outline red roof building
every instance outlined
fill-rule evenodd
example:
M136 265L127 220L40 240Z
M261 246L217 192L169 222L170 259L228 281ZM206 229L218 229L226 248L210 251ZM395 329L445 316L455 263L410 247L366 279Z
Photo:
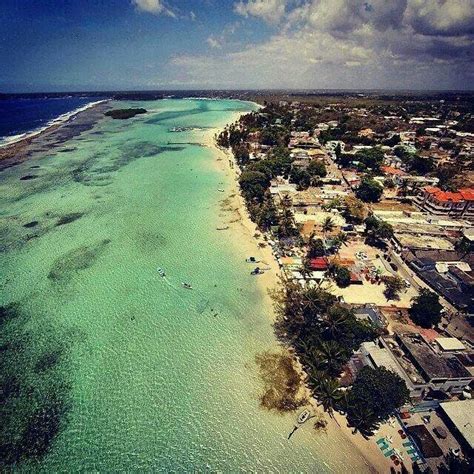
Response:
M326 257L317 257L310 260L310 266L313 271L326 271L329 265L328 260Z
M422 189L421 194L417 197L415 202L423 209L433 214L440 215L445 215L453 217L459 217L474 221L474 189L470 188L463 188L456 192L452 192L444 191L437 187L427 186Z

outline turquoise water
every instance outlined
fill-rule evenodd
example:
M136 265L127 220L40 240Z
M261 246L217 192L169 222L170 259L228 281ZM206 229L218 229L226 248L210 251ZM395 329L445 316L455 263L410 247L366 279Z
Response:
M281 416L260 409L258 399L261 388L254 355L275 345L269 314L262 304L263 290L256 285L233 234L214 230L222 221L218 188L229 190L233 175L218 168L212 150L200 145L209 128L220 127L232 120L236 112L252 110L252 104L233 101L170 100L153 102L116 103L116 107L144 106L150 113L127 121L107 120L43 157L35 158L3 173L1 184L2 207L1 232L3 248L2 301L7 307L0 322L3 378L11 388L6 404L12 447L21 454L17 467L47 471L187 471L336 472L365 470L362 461L342 438L314 433L309 425L302 428L288 441L296 415ZM170 127L197 127L183 133L170 133ZM181 288L181 281L192 282L193 291ZM166 280L157 275L157 267L167 270ZM35 175L35 179L19 180L24 175Z

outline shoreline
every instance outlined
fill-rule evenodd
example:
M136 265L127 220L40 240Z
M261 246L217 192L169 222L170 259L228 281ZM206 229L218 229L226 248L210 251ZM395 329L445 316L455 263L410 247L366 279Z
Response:
M50 120L42 127L20 134L7 136L0 140L0 149L20 142L26 140L37 137L41 134L48 131L53 127L62 125L64 124L77 115L102 103L109 102L105 99L99 101L91 102L83 106L66 113L60 115L54 119Z
M95 124L103 115L108 105L109 100L102 100L89 103L84 106L62 115L51 121L48 124L41 128L21 135L17 135L15 139L0 144L0 171L1 171L25 161L29 158L38 153L46 153L51 152L51 149L57 147L75 136L79 135L84 131L91 129Z
M273 255L272 249L263 239L262 234L250 218L238 184L238 168L231 151L218 147L215 141L215 134L223 130L217 127L206 131L204 138L204 145L210 149L214 155L214 163L218 170L226 174L229 179L229 187L223 195L226 207L223 211L224 215L223 222L229 229L239 242L239 251L246 250L245 258L253 256L260 261L258 265L269 269L262 274L255 276L256 283L261 290L267 315L271 322L275 321L274 308L274 302L268 291L277 287L281 273L279 266ZM230 124L236 121L247 112L238 112L233 115ZM259 242L266 243L265 247L258 246ZM255 234L260 234L260 238L255 238ZM249 272L253 267L249 264Z
M275 321L274 302L268 291L277 287L281 273L278 263L273 254L272 249L268 244L263 248L258 246L258 242L264 242L264 240L255 238L256 233L261 234L256 225L250 218L238 184L239 170L232 151L220 148L215 141L215 134L220 132L223 128L216 128L208 131L205 135L205 140L204 144L212 150L220 170L227 174L230 170L230 196L232 196L232 207L236 207L233 213L238 217L235 222L227 223L239 242L240 247L244 246L248 249L270 269L263 274L256 276L257 282L264 294L263 303L272 323ZM306 374L295 357L295 365L301 377L302 388L307 394L308 403L312 411L322 414L326 422L326 436L342 436L359 455L370 473L389 472L392 465L389 459L385 458L372 439L367 440L359 433L353 434L352 429L348 427L345 417L336 412L332 418L319 407L306 384ZM235 123L243 113L236 113L232 118L231 123Z

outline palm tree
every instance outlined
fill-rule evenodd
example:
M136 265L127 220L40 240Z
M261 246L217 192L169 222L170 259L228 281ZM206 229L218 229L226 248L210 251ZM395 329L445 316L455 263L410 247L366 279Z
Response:
M313 353L315 357L320 363L322 368L329 374L339 375L341 369L341 365L345 359L343 351L341 347L337 342L333 341L325 341L320 344L319 348Z
M329 216L325 218L322 224L322 230L324 234L325 234L332 231L334 229L335 225L333 220L332 217Z
M284 207L282 214L279 221L279 230L280 234L284 237L288 237L294 235L296 229L294 217L292 211L288 208Z
M340 335L344 333L344 327L346 322L348 318L346 312L341 308L335 306L328 311L325 316L323 324L325 328L325 332L329 334L332 339L336 339Z
M339 257L339 253L340 249L343 245L347 245L348 239L348 237L346 233L341 231L341 232L338 233L335 239L336 253Z
M286 194L282 197L281 202L281 204L283 208L285 208L289 209L292 205L292 201L289 195L287 194Z
M305 279L312 274L313 271L311 266L310 259L306 258L304 258L302 262L302 265L299 270L304 279Z
M338 403L343 397L343 393L340 389L339 383L333 378L324 377L316 380L312 379L310 380L314 385L313 393L319 404L321 404L326 412L331 416L333 416L333 412Z
M371 436L378 425L376 417L374 413L370 408L362 406L355 410L351 410L349 405L348 410L348 417L347 415L348 424L354 428L353 433L359 432L366 438Z

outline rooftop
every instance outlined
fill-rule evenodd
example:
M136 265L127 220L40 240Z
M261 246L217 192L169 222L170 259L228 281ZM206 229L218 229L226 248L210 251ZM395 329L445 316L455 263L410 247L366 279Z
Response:
M437 354L421 336L417 334L404 334L398 336L403 345L405 350L409 353L424 374L429 380L441 378L446 379L469 378L471 375L467 369L454 357L448 357Z
M454 351L465 350L466 348L464 344L458 339L453 337L440 337L435 339L435 341L440 347L443 351Z
M472 422L472 416L474 412L474 400L459 400L461 401L445 402L440 404L440 407L461 434L471 448L474 448L474 422Z
M447 192L443 191L439 188L431 186L426 186L423 190L427 193L434 196L438 201L445 202L453 202L474 201L474 189L468 188L459 189L459 192Z

